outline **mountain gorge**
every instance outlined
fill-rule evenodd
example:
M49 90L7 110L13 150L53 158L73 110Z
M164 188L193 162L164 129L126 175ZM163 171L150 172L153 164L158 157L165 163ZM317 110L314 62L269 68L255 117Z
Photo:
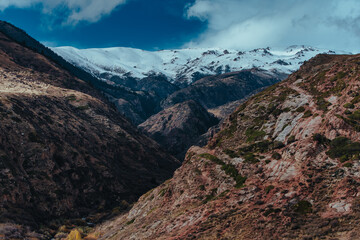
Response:
M221 121L236 108L237 104L262 89L283 80L292 72L298 69L303 62L319 53L335 53L331 51L302 46L293 46L281 51L269 48L257 49L246 52L222 49L192 49L168 50L152 52L128 48L84 49L78 49L71 47L65 47L51 48L57 53L76 66L86 71L93 76L101 79L97 84L97 88L102 91L124 116L136 125L147 124L155 119L163 126L168 126L172 133L170 138L164 127L156 130L157 138L153 132L147 132L148 128L141 127L147 134L155 139L165 148L170 148L173 153L183 160L183 155L191 144L184 139L200 139L201 144L207 141L206 136L211 136L219 127L211 126L210 132L201 138L200 131L195 137L194 131L185 137L182 125L190 129L198 129L203 128L202 124L207 118L198 121L185 122L187 118L178 118L176 125L171 125L175 121L170 121L162 116L162 110L177 116L177 112L172 113L174 104L181 104L191 100L195 101L208 111L210 115L214 114ZM159 141L159 136L167 136L168 143L164 139ZM161 133L160 129L166 132ZM178 137L175 133L181 134Z
M179 166L178 160L162 150L158 144L142 134L113 108L100 92L96 90L87 82L74 76L74 72L87 74L68 64L70 72L63 68L64 60L57 62L53 58L42 55L40 50L46 48L15 27L5 22L0 22L0 173L1 177L0 188L0 238L11 239L50 239L56 232L59 227L72 219L76 222L82 221L85 225L97 223L111 208L122 206L121 211L125 209L142 194L172 176L173 171ZM32 47L28 46L29 43L37 43ZM85 220L90 214L94 217Z
M286 80L271 87L255 95L236 109L223 124L220 131L210 141L206 147L191 147L182 165L175 173L174 177L142 196L129 212L96 228L95 235L102 239L359 239L360 207L360 164L360 106L360 55L319 55L306 63Z

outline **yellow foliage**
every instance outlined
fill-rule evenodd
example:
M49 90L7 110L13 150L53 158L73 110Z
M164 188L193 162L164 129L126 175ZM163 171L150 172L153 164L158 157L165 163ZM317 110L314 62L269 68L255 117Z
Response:
M81 233L76 229L74 231L73 229L67 237L66 240L82 240Z

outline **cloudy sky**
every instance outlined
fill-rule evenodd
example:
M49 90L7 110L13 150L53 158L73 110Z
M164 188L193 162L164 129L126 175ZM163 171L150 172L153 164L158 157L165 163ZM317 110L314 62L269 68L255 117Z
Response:
M330 49L360 52L360 0L202 0L29 0L0 0L0 19L8 21L20 27L39 40L49 45L70 45L83 48L93 47L125 46L150 50L189 47L216 47L236 49L251 49L259 47L282 47L301 44Z

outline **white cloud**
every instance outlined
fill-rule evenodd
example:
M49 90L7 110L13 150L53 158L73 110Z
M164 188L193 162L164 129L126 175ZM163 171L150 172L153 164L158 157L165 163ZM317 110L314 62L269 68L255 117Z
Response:
M0 0L0 10L4 10L10 7L22 8L33 7L40 7L42 12L50 16L55 12L59 13L64 14L61 20L62 23L68 25L75 25L81 21L94 22L109 14L118 6L125 3L127 0ZM52 16L58 18L60 16Z
M187 46L194 47L217 47L243 49L272 46L285 46L297 44L302 44L328 48L360 52L360 0L355 0L265 0L196 0L194 4L190 6L186 9L186 18L196 18L208 23L208 29L198 38L187 44Z

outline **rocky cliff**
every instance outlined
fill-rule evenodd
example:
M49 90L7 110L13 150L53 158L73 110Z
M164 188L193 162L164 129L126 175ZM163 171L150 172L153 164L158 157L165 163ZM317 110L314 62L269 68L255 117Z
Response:
M176 172L173 178L142 196L129 212L97 228L95 235L100 239L359 239L360 207L360 69L360 55L349 56L341 55L319 55L306 63L286 80L271 87L252 97L231 114L218 133L205 148L194 147L189 150L183 164Z
M101 94L87 83L64 70L61 65L40 54L37 48L29 48L13 35L9 37L3 29L5 23L1 23L0 34L0 223L7 223L0 226L0 238L13 238L21 239L30 238L25 230L21 233L7 230L6 224L13 223L30 227L43 235L35 235L40 238L50 238L52 231L67 219L76 218L85 218L91 213L103 212L115 206L119 206L122 201L125 208L142 194L170 177L179 164L176 159L162 150L155 142L138 132L135 127L117 113L106 101ZM11 30L12 25L5 26Z

